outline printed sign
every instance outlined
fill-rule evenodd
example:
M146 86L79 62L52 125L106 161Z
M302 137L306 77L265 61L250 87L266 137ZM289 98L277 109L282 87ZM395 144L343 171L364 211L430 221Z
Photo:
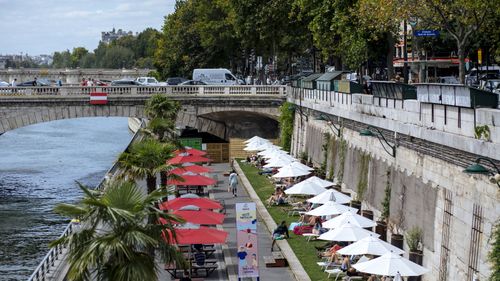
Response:
M414 33L415 36L418 37L439 37L440 33L438 30L416 30Z
M93 92L91 92L90 95L90 104L95 105L102 105L107 104L107 93Z
M259 277L258 261L257 226L257 222L256 207L255 203L236 203L236 216L237 238L237 248L238 270L238 274L239 278L252 277Z

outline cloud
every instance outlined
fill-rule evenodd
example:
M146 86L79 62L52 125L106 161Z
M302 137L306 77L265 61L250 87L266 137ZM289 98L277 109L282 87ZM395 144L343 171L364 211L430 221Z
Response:
M173 12L175 5L175 0L145 0L141 2L129 0L110 0L106 1L96 0L54 0L50 1L38 0L26 0L20 1L0 0L0 32L2 32L2 40L0 40L0 54L27 52L31 54L40 54L69 49L80 46L93 50L97 45L102 31L108 31L113 28L139 32L149 27L161 29L165 15Z

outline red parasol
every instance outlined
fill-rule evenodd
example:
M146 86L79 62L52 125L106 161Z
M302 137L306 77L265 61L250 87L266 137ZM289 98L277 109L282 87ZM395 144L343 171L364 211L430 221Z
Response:
M191 173L189 174L185 173L180 175L180 177L184 180L170 179L167 181L167 185L189 186L207 186L216 184L217 181L211 178L201 175Z
M208 152L200 150L189 147L185 147L184 149L181 149L174 151L174 154L176 154L186 153L190 155L201 156L208 154L206 153Z
M200 163L211 162L212 160L208 158L202 156L196 155L190 155L186 153L182 153L168 160L167 163L171 165L176 165L188 162L196 163Z
M175 229L176 239L176 243L172 237L169 230L165 231L170 235L170 241L174 244L178 244L184 245L189 244L210 244L223 243L227 240L228 232L207 227L201 227L196 229Z
M160 209L165 210L177 210L185 206L192 205L193 205L201 209L222 209L222 205L218 202L207 198L175 198L175 199L165 202L164 202L160 205Z
M179 175L186 173L187 172L197 173L197 174L201 173L205 173L212 172L212 169L205 167L197 165L193 165L189 166L185 166L174 169L169 173Z
M195 224L206 225L213 225L222 224L224 219L224 214L218 213L212 211L206 210L200 209L202 210L176 210L170 213L177 216L189 223ZM166 224L166 220L160 217L160 223Z

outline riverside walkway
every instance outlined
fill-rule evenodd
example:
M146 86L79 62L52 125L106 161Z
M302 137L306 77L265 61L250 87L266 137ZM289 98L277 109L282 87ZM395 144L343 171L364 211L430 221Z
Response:
M234 281L238 280L236 233L236 224L235 203L252 201L245 189L240 182L238 186L238 193L236 198L231 193L227 192L228 182L228 177L222 175L230 169L229 164L225 163L223 164L214 164L210 167L215 171L209 175L216 176L218 180L218 185L210 190L210 198L224 203L226 210L226 214L222 228L225 231L229 232L229 236L225 245L219 245L215 254L218 261L219 268L207 278L203 278L198 280L225 280ZM296 280L289 267L273 268L266 268L263 256L271 256L271 246L272 240L271 235L267 230L260 217L258 217L258 247L260 280ZM159 280L174 280L164 269L160 273ZM163 269L163 265L159 264L159 268Z

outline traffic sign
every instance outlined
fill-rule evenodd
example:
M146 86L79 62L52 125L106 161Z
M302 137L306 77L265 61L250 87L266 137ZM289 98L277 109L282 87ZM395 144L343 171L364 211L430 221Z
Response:
M438 30L416 30L414 33L415 36L418 37L439 37L440 33Z

